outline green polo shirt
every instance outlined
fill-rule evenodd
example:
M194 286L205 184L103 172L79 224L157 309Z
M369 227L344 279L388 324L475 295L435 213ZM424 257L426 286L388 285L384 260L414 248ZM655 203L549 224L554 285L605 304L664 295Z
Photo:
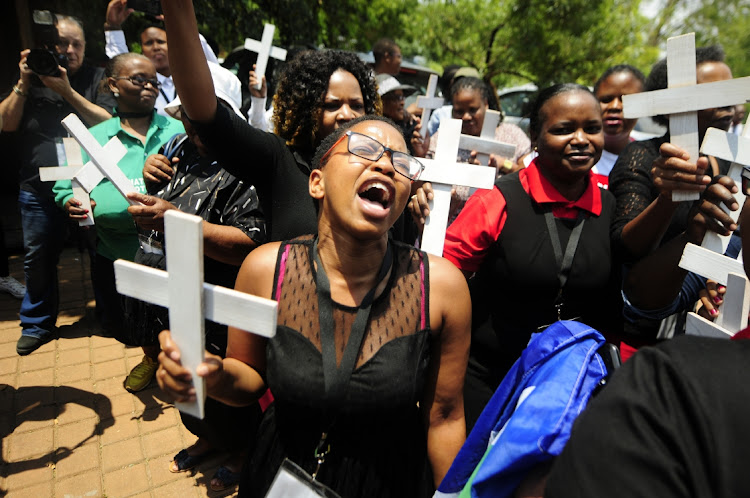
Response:
M105 177L89 195L97 203L93 211L97 237L97 253L111 260L124 259L132 261L139 246L136 228L132 217L127 211L129 204L110 181ZM116 116L91 128L90 132L103 147L112 137L117 136L127 150L126 155L118 162L118 166L131 181L135 189L142 193L146 192L142 172L145 161L149 155L157 153L162 145L175 134L185 132L181 122L160 115L154 112L153 118L148 130L145 144L121 128L120 118ZM70 180L59 180L53 187L56 204L62 208L73 195ZM85 152L82 152L84 164L89 160Z

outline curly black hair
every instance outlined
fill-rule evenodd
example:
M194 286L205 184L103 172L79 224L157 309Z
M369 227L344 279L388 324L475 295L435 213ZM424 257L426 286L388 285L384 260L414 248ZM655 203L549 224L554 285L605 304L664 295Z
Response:
M621 64L612 66L605 70L596 82L593 89L594 94L598 93L599 88L603 82L613 74L626 73L631 74L634 78L640 82L643 88L645 85L646 77L641 71L632 65L624 64Z
M574 83L563 83L550 86L544 89L539 92L531 110L530 119L530 134L532 138L532 142L536 142L542 127L542 124L547 117L542 112L543 105L552 98L562 94L574 91L580 91L591 95L594 100L597 104L597 110L599 107L598 101L593 93L588 87Z
M275 133L286 140L289 144L312 152L324 137L319 136L319 119L321 115L323 102L331 75L340 69L351 73L359 82L364 102L365 114L382 114L382 107L375 79L370 68L354 53L330 50L308 51L301 53L288 64L280 80L274 100L274 113L273 117Z
M653 65L650 73L646 80L644 91L651 91L664 89L668 87L667 72L667 59L662 59ZM706 62L724 62L725 58L725 54L723 48L719 45L711 45L713 46L700 47L696 48L696 66ZM669 121L667 116L662 115L651 118L657 123L664 126L668 126Z

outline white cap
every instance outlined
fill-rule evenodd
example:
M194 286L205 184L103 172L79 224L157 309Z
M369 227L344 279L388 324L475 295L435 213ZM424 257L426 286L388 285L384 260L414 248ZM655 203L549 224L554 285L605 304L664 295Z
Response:
M238 78L229 70L215 63L209 62L208 63L212 78L216 96L230 106L238 116L243 117L240 108L242 101L242 95L241 84ZM166 105L164 109L169 115L175 117L181 102L179 96Z
M392 91L402 90L406 96L417 90L414 86L406 85L401 84L396 78L388 74L382 73L375 76L378 87L378 94L382 96Z

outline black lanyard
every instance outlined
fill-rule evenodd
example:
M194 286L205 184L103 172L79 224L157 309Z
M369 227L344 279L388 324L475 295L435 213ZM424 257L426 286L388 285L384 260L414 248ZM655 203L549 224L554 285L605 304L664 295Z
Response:
M325 390L327 401L335 413L343 404L350 377L354 369L364 337L367 322L376 290L379 284L388 273L392 265L392 250L389 242L387 250L377 277L375 286L365 296L358 310L351 328L351 333L344 350L340 367L336 364L335 332L330 284L318 254L318 238L313 243L313 257L317 266L316 275L316 282L318 294L319 318L321 333L321 344Z
M174 100L174 97L170 99L165 92L163 88L160 88L160 92L167 104L168 104Z
M580 238L585 220L583 213L581 211L576 219L574 227L570 235L566 246L564 256L562 251L559 234L554 216L550 207L544 214L558 269L557 277L559 284L559 291L555 301L554 305L557 310L558 320L561 320L562 310L564 301L563 296L563 289L566 283L571 270L574 257Z

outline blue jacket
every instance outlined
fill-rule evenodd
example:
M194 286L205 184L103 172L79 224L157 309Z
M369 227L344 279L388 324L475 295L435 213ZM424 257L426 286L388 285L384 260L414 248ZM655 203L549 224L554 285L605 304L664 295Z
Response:
M606 342L599 332L581 323L572 321L559 321L533 337L519 359L510 370L484 410L437 491L434 497L510 497L528 472L537 465L559 455L569 438L573 422L586 405L594 389L608 372L602 359L596 351Z

